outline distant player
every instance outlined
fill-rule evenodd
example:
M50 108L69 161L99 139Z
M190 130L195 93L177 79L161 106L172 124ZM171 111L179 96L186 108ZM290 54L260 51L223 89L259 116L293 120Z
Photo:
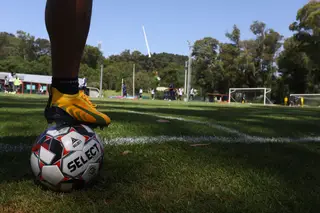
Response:
M123 97L127 97L127 88L125 83L123 83L123 89L122 87L123 91Z
M81 85L80 86L79 92L82 93L83 93L84 91L85 95L89 96L89 89L87 87L87 79L88 78L84 77Z
M171 101L175 99L174 97L175 97L174 85L172 82L169 86L169 101Z
M13 73L11 72L8 77L9 81L9 91L11 94L14 90L14 80Z
M9 80L8 76L5 76L4 83L4 87L5 93L8 93L9 91Z
M142 87L141 89L140 87L139 94L140 99L142 99L143 91Z
M294 106L295 98L296 97L291 96L289 100L289 106Z
M300 98L301 106L302 108L304 105L304 97L302 97Z
M45 15L46 26L49 36L51 45L52 67L52 83L49 89L49 99L44 114L48 122L65 123L73 124L78 123L86 124L92 127L101 127L108 126L111 121L108 116L98 111L90 101L87 95L83 92L79 92L78 74L81 60L89 31L91 19L92 5L92 0L47 0Z
M16 75L15 74L13 85L14 83L14 93L18 93L20 89L20 85L21 83L20 78Z
M155 98L155 91L152 87L151 91L151 95L153 101Z
M243 105L246 101L246 97L245 94L243 94L242 99L242 103Z
M182 98L183 92L182 88L179 88L178 92L179 96L179 100L182 101Z
M190 99L193 100L194 100L195 93L193 88L191 88L190 93Z
M288 99L287 95L284 99L284 105L287 106L288 104Z

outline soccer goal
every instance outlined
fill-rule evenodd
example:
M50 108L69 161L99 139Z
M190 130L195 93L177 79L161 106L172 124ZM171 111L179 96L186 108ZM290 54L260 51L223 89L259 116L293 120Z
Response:
M271 89L269 88L230 88L229 91L229 104L232 103L243 103L258 104L262 104L266 105L268 104L272 104L272 102L270 100Z
M290 94L289 105L292 106L300 106L302 105L307 106L320 107L320 93L316 94Z

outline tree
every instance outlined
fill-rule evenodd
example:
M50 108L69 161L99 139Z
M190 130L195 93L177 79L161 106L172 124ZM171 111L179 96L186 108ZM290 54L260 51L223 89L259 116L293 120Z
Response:
M81 62L82 63L87 64L90 68L97 69L98 67L99 60L103 57L101 52L98 47L94 47L89 45L86 45L84 51L83 56Z
M222 93L227 92L230 87L240 87L242 84L243 78L243 74L241 71L239 64L240 60L239 61L240 51L240 37L241 33L239 29L235 24L233 27L233 31L230 33L226 33L226 37L229 38L232 43L221 43L220 46L219 60L220 62L219 70L221 73L222 78L219 84L219 88L218 91Z
M193 61L192 86L200 90L203 95L213 92L226 93L230 87L272 87L273 91L272 97L279 101L289 92L320 92L320 3L312 1L298 11L296 22L290 25L290 29L294 32L294 36L283 41L284 37L261 21L254 21L250 27L255 38L247 40L241 40L241 30L234 24L232 30L224 35L230 40L222 43L211 37L205 37L195 42L192 55ZM138 51L125 50L119 54L104 58L101 51L96 47L86 45L81 62L79 77L88 77L88 84L95 87L99 87L100 74L99 69L99 64L104 63L103 88L120 91L122 78L127 83L128 93L132 92L132 68L134 63L136 68L136 88L141 87L145 90L158 86L168 86L171 82L177 87L182 87L184 83L184 76L185 62L189 60L187 56L167 53L153 53L151 58ZM47 39L36 38L25 31L17 31L16 35L5 32L0 32L0 71L41 74L47 75L51 74L51 62L50 43ZM162 78L160 82L155 80L155 72Z
M253 39L249 40L240 41L240 50L241 48L240 54L238 58L239 69L241 74L242 74L243 79L242 80L242 85L239 87L250 87L252 88L262 84L262 80L260 76L259 70L256 69L256 62L258 43Z
M240 52L239 48L238 48L233 44L224 43L220 44L219 65L219 69L215 71L219 71L221 76L221 79L219 84L218 91L222 93L226 92L231 87L236 87L240 86L241 82L242 74L239 68L238 59Z
M320 17L320 2L311 1L298 11L297 15L296 22L292 23L289 28L295 33L293 37L285 41L285 51L279 56L278 64L284 80L288 85L291 91L297 92L298 91L310 93L315 93L320 92L320 25L319 21Z
M232 33L226 33L226 37L229 38L230 42L231 40L235 46L238 47L240 46L240 37L241 33L239 28L238 28L236 24L235 26L234 24Z
M141 88L145 91L146 91L153 87L152 82L153 84L153 78L152 73L144 72L138 72L136 75L136 87L137 89Z
M194 59L194 69L196 80L196 84L202 88L204 94L207 92L213 92L218 86L219 80L221 76L219 73L215 73L218 66L217 61L219 43L216 39L209 37L205 37L204 39L198 40L194 43L193 53Z
M307 90L307 76L309 72L310 67L310 61L307 55L299 50L299 44L294 37L285 40L284 49L280 54L278 60L279 73L281 74L281 78L283 82L288 88L290 93L305 93Z
M276 71L274 64L276 57L277 52L281 46L281 41L283 37L277 32L272 29L267 29L265 23L257 21L254 21L250 28L253 34L256 35L256 39L253 42L251 39L250 44L251 48L250 50L252 58L253 56L253 60L255 67L255 74L259 81L258 85L265 87L271 87L272 82L272 78L273 78Z
M20 40L19 49L20 56L25 60L31 61L37 59L35 42L35 37L30 35L30 34L20 30L18 31L17 32L17 36L19 39Z
M42 56L51 56L51 49L49 40L45 39L37 38L39 39L36 39L34 43L35 49L35 53L37 57L38 58Z
M0 59L3 59L11 55L12 50L13 46L10 41L12 40L9 38L14 38L16 37L12 34L7 33L5 32L1 32L0 35Z
M176 88L181 87L184 85L184 67L182 67L175 63L171 63L161 70L160 74L161 82L161 86L169 87L169 84L173 83ZM183 71L183 75L181 75L182 73Z
M123 78L129 85L129 82L132 82L132 73L133 63L129 62L115 62L105 67L104 72L104 88L106 88L119 91L121 90L121 82ZM128 84L127 86L127 87L129 91Z

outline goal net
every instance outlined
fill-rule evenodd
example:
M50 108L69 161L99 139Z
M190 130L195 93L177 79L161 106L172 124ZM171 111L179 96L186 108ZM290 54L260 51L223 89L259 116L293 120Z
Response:
M270 97L271 89L269 88L230 88L229 91L229 103L237 103L256 104L264 104L264 105L268 104L272 104L271 100L270 102Z
M290 94L289 105L292 106L302 106L300 105L315 107L320 107L320 94Z

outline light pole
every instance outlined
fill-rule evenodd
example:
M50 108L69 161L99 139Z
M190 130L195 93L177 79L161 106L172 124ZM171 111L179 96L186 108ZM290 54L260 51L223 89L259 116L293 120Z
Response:
M188 94L187 93L187 81L188 77L187 79L188 71L188 61L186 61L185 64L185 75L184 90L184 95Z
M135 97L135 64L133 64L133 83L132 81L133 86L132 84L133 90L133 95L131 96Z
M188 40L189 52L188 68L188 72L187 87L187 101L189 101L190 95L191 84L192 64L192 57L193 49L193 45L191 45L191 44Z
M100 64L100 86L99 97L102 98L102 89L103 73L103 67L104 69L103 62L103 55L102 55L99 60ZM102 48L102 43L100 40L98 43L98 49L102 52L101 46Z

